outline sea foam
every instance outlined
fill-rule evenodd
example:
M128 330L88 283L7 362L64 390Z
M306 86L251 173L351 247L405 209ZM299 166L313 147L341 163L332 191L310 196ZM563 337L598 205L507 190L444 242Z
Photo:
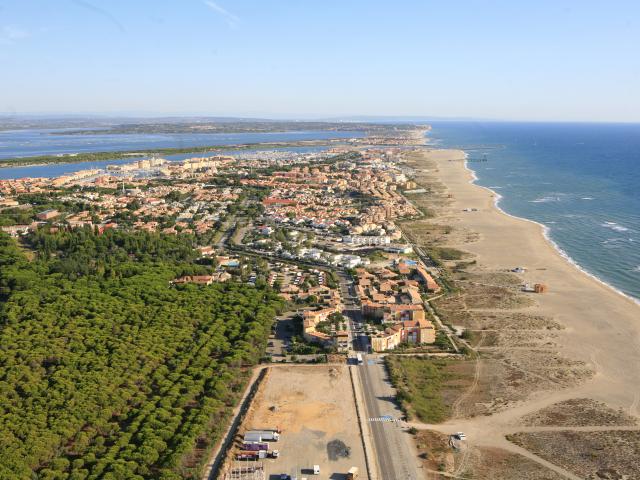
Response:
M628 228L618 224L619 223L607 221L600 225L605 228L608 228L615 231L620 232L625 232L630 230Z
M469 167L467 160L468 157L466 153L464 165L471 175L472 179L468 182L478 186L494 194L494 205L497 210L503 214L509 217L533 223L541 227L544 237L563 258L576 269L603 285L609 288L616 293L640 305L640 299L634 297L617 288L613 285L603 280L580 265L553 240L550 235L551 231L550 227L534 220L510 214L503 210L499 204L503 196L488 187L477 184L478 178L475 171ZM582 215L563 215L567 217L579 217Z

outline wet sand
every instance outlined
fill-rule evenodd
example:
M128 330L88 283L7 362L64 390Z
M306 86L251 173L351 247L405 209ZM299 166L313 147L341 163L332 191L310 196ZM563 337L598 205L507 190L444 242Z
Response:
M488 270L509 269L518 266L526 267L526 272L521 275L525 282L547 284L548 292L544 294L531 294L537 303L530 311L551 317L565 327L559 340L568 356L588 362L596 372L593 382L594 397L635 411L640 394L640 305L581 271L562 256L546 238L541 225L505 214L495 207L495 193L488 189L472 184L473 174L464 166L464 152L456 150L430 151L429 157L437 161L439 177L453 195L453 208L456 224L481 234L478 242L459 246L474 254L479 265ZM464 212L464 208L477 208L478 211Z
M586 397L601 401L638 417L640 410L640 305L581 271L561 255L545 237L543 227L539 224L507 215L495 206L495 193L488 189L472 184L473 173L465 167L464 152L457 150L425 150L426 159L437 163L437 175L452 196L451 212L445 221L455 227L467 229L478 233L480 237L476 242L448 246L457 247L473 254L480 270L489 271L506 270L519 266L526 267L526 273L522 274L523 283L542 283L547 285L548 293L531 295L536 305L526 308L527 313L544 315L560 323L565 328L559 332L557 342L562 353L570 359L584 361L596 373L593 377L577 386L550 391L539 392L520 404L494 415L467 420L454 420L433 428L444 431L459 427L478 432L477 440L481 444L505 447L504 435L520 423L521 416L567 398ZM468 207L479 210L464 212Z

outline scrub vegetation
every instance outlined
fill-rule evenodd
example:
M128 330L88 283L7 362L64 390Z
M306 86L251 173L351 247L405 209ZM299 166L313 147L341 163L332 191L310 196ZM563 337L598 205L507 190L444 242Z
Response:
M403 410L409 419L416 418L425 423L439 423L447 419L451 413L451 399L460 394L461 383L468 383L468 376L458 372L455 366L464 362L459 360L435 359L417 356L387 355L385 359L392 383L397 391L397 398Z

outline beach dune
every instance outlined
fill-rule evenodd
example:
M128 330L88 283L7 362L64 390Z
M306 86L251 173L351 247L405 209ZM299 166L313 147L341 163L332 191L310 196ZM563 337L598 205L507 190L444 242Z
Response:
M547 285L547 291L541 294L529 293L533 303L516 311L549 319L563 327L553 331L553 348L538 350L533 360L551 369L556 368L556 353L570 361L563 366L594 374L571 377L571 372L556 371L579 381L559 382L541 380L540 385L531 377L522 397L484 415L455 414L450 420L440 424L411 423L417 429L434 430L446 435L461 431L467 434L468 446L450 473L460 475L476 461L486 455L485 462L495 466L491 452L508 453L550 471L548 478L584 479L580 472L596 472L603 464L632 472L628 478L637 478L627 458L615 460L619 452L637 452L638 420L640 413L640 305L581 270L567 259L545 236L543 225L506 214L496 206L497 194L489 189L474 184L474 173L466 167L464 151L425 148L420 159L411 162L414 167L425 172L428 181L444 185L448 205L433 222L451 226L461 234L450 236L443 246L456 248L473 254L473 272L490 274L525 267L525 273L519 273L523 283ZM527 431L526 417L554 407L561 409L561 415L576 415L577 410L568 411L561 407L568 401L601 402L625 418L622 428L630 440L623 451L614 446L619 439L616 432L608 432L612 427L597 423L601 418L590 417L584 435L602 434L610 448L595 454L590 441L574 428L569 434L561 422L548 427L556 432L550 436L562 445L562 431L578 439L571 449L560 451L549 445L547 453L530 450L511 441L518 432ZM476 365L476 379L469 391L476 388L478 373L501 385L505 379L490 376L491 362L485 362L481 356ZM532 469L527 473L521 470L519 478L537 478L538 470ZM527 326L523 324L520 334L526 335Z
M428 159L436 161L438 168L437 175L452 195L452 208L457 226L479 233L479 241L459 246L475 255L478 265L489 270L511 269L517 266L527 267L522 279L529 284L542 283L548 286L548 293L534 296L537 304L531 311L553 318L564 327L557 341L564 354L573 359L585 361L595 372L593 378L577 388L580 394L623 408L633 415L639 415L640 385L640 305L582 271L563 256L544 235L543 225L505 214L495 206L496 194L489 189L473 184L474 174L466 168L464 152L457 150L430 150L425 154ZM564 392L561 396L565 397L572 392ZM478 211L463 211L474 208Z

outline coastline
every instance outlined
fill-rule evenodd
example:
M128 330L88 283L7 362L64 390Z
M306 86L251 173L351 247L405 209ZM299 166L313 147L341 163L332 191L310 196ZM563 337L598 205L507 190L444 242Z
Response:
M501 210L495 203L499 195L489 188L474 183L474 173L465 163L465 153L460 150L441 150L423 146L425 159L436 163L435 175L451 195L451 204L438 221L460 231L475 232L478 236L477 240L447 243L446 247L452 247L469 252L477 262L477 270L483 272L505 272L517 266L525 266L526 272L519 275L522 283L542 283L548 285L548 292L540 295L529 294L535 304L516 310L552 319L564 327L558 332L557 347L562 355L587 365L595 372L591 378L574 387L560 388L535 394L521 407L514 409L521 414L560 399L583 395L624 409L639 417L640 395L640 305L630 298L584 272L568 261L545 235L543 226L536 222L511 215ZM513 410L508 410L496 416L512 423L517 419ZM472 206L477 211L463 211Z
M263 150L284 148L309 147L330 147L342 145L345 139L335 139L338 141L324 140L298 140L290 142L265 142L202 146L167 148L154 148L142 150L122 150L87 152L73 152L69 153L14 157L0 159L0 168L23 168L44 167L56 165L69 165L98 162L127 161L125 160L136 161L156 155L205 154L210 153L215 154L229 150ZM46 159L41 162L33 162L33 159ZM21 163L31 160L31 163Z
M465 157L464 164L465 168L469 173L471 184L486 190L494 196L494 207L501 213L509 217L519 220L530 222L540 227L542 234L549 244L557 251L559 255L580 272L591 278L625 298L630 300L640 306L640 299L634 297L615 287L588 270L577 262L561 247L551 238L550 233L551 229L548 226L529 218L517 216L507 212L500 206L500 200L504 197L498 192L497 192L490 187L484 186L478 183L479 179L475 171L469 166L468 157L468 153L464 152Z

